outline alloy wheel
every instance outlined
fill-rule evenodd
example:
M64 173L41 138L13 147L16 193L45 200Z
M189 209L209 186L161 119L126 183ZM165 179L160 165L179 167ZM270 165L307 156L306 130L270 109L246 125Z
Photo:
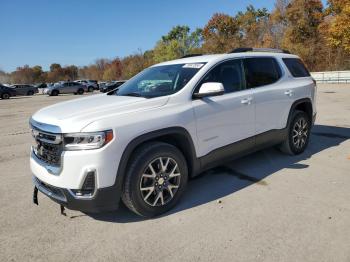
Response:
M293 145L298 149L299 149L303 148L307 141L307 140L309 133L308 122L303 118L299 118L295 123L293 127L292 133L292 137Z
M144 202L151 206L163 206L170 202L174 197L177 192L180 185L181 175L177 162L173 158L167 157L160 157L151 161L144 170L142 176L141 175L140 188L141 194Z

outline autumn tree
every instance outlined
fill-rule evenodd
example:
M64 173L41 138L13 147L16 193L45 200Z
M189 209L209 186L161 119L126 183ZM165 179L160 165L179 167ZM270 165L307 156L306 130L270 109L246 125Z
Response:
M231 51L232 49L240 46L242 42L239 30L239 24L235 18L226 14L216 13L212 17L205 26L202 33L204 41L203 46L203 51L210 53L219 53Z
M326 11L327 15L329 16L328 22L328 26L326 34L326 37L332 47L339 47L345 50L350 55L350 0L329 0L329 6Z
M10 83L10 75L4 71L0 69L0 83Z
M318 29L323 19L323 6L321 0L294 0L287 6L285 17L286 15L287 26L282 43L283 47L300 56L311 69L315 68L317 64L317 59L319 55L318 44L320 40L319 30Z
M268 25L269 21L269 11L265 8L259 9L255 9L252 5L248 5L245 12L238 12L235 18L239 26L239 30L241 41L244 46L251 47L271 47L271 42L268 37L270 35L268 31L269 29Z
M284 37L285 31L288 25L288 20L287 22L286 14L287 8L291 0L276 0L274 8L269 17L268 26L267 36L270 40L270 47L273 48L281 48L282 46L282 42Z
M122 74L122 78L124 79L128 79L132 77L138 73L152 64L153 62L151 54L148 52L143 53L143 52L139 50L139 52L133 55L130 55L122 59L122 67L123 69Z
M181 26L177 26L172 28L167 35L162 36L160 41L156 45L153 51L153 58L155 62L160 62L175 59L194 52L200 48L202 40L202 29L197 29L191 33L189 26Z
M116 80L120 80L122 75L122 64L120 59L118 58L117 58L108 63L104 71L102 79L106 81Z

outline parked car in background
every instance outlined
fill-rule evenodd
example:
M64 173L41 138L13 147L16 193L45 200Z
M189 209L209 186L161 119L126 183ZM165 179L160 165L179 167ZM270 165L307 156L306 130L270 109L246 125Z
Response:
M38 88L31 85L25 84L14 84L16 85L12 85L11 87L16 89L16 95L20 95L25 96L25 95L30 96L36 94L34 93L38 93Z
M114 81L110 83L108 83L104 85L100 85L100 92L101 92L105 93L111 91L118 88L120 86L126 82L125 80L122 80L118 81Z
M99 86L96 80L78 80L74 81L74 82L83 84L87 86L88 90L88 92L93 92L94 90L98 90L99 88Z
M101 92L101 88L102 88L106 85L110 83L105 81L104 81L102 82L98 82L99 89Z
M16 89L0 84L0 98L3 99L8 99L13 96L16 96Z
M35 87L39 89L42 88L47 88L47 84L45 83L38 83L34 85Z
M38 87L38 93L40 94L44 94L44 90L48 87L48 84L44 83L38 83L34 85L37 89Z
M88 92L88 88L86 85L76 82L61 82L63 81L56 83L47 87L44 92L44 94L47 94L51 96L56 96L60 94L68 94L70 93L82 95L84 92Z

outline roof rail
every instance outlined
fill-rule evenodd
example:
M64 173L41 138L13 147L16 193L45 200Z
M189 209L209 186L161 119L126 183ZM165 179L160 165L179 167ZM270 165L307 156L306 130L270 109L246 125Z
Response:
M180 58L185 58L198 56L202 56L204 54L188 54L183 56Z
M234 49L230 52L228 53L233 53L250 52L266 52L283 53L289 54L291 53L287 50L282 49L266 48L254 48L248 47L250 48L238 48Z

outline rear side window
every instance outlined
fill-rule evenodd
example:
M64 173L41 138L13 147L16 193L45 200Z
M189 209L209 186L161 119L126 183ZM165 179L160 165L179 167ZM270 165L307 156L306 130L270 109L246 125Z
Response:
M296 58L284 58L282 59L285 64L292 75L294 77L309 77L310 75L310 74L305 66L301 60Z
M274 58L260 57L262 58L248 58L244 59L244 63L247 87L250 88L258 87L271 84L277 82L280 78L282 74L280 67Z

